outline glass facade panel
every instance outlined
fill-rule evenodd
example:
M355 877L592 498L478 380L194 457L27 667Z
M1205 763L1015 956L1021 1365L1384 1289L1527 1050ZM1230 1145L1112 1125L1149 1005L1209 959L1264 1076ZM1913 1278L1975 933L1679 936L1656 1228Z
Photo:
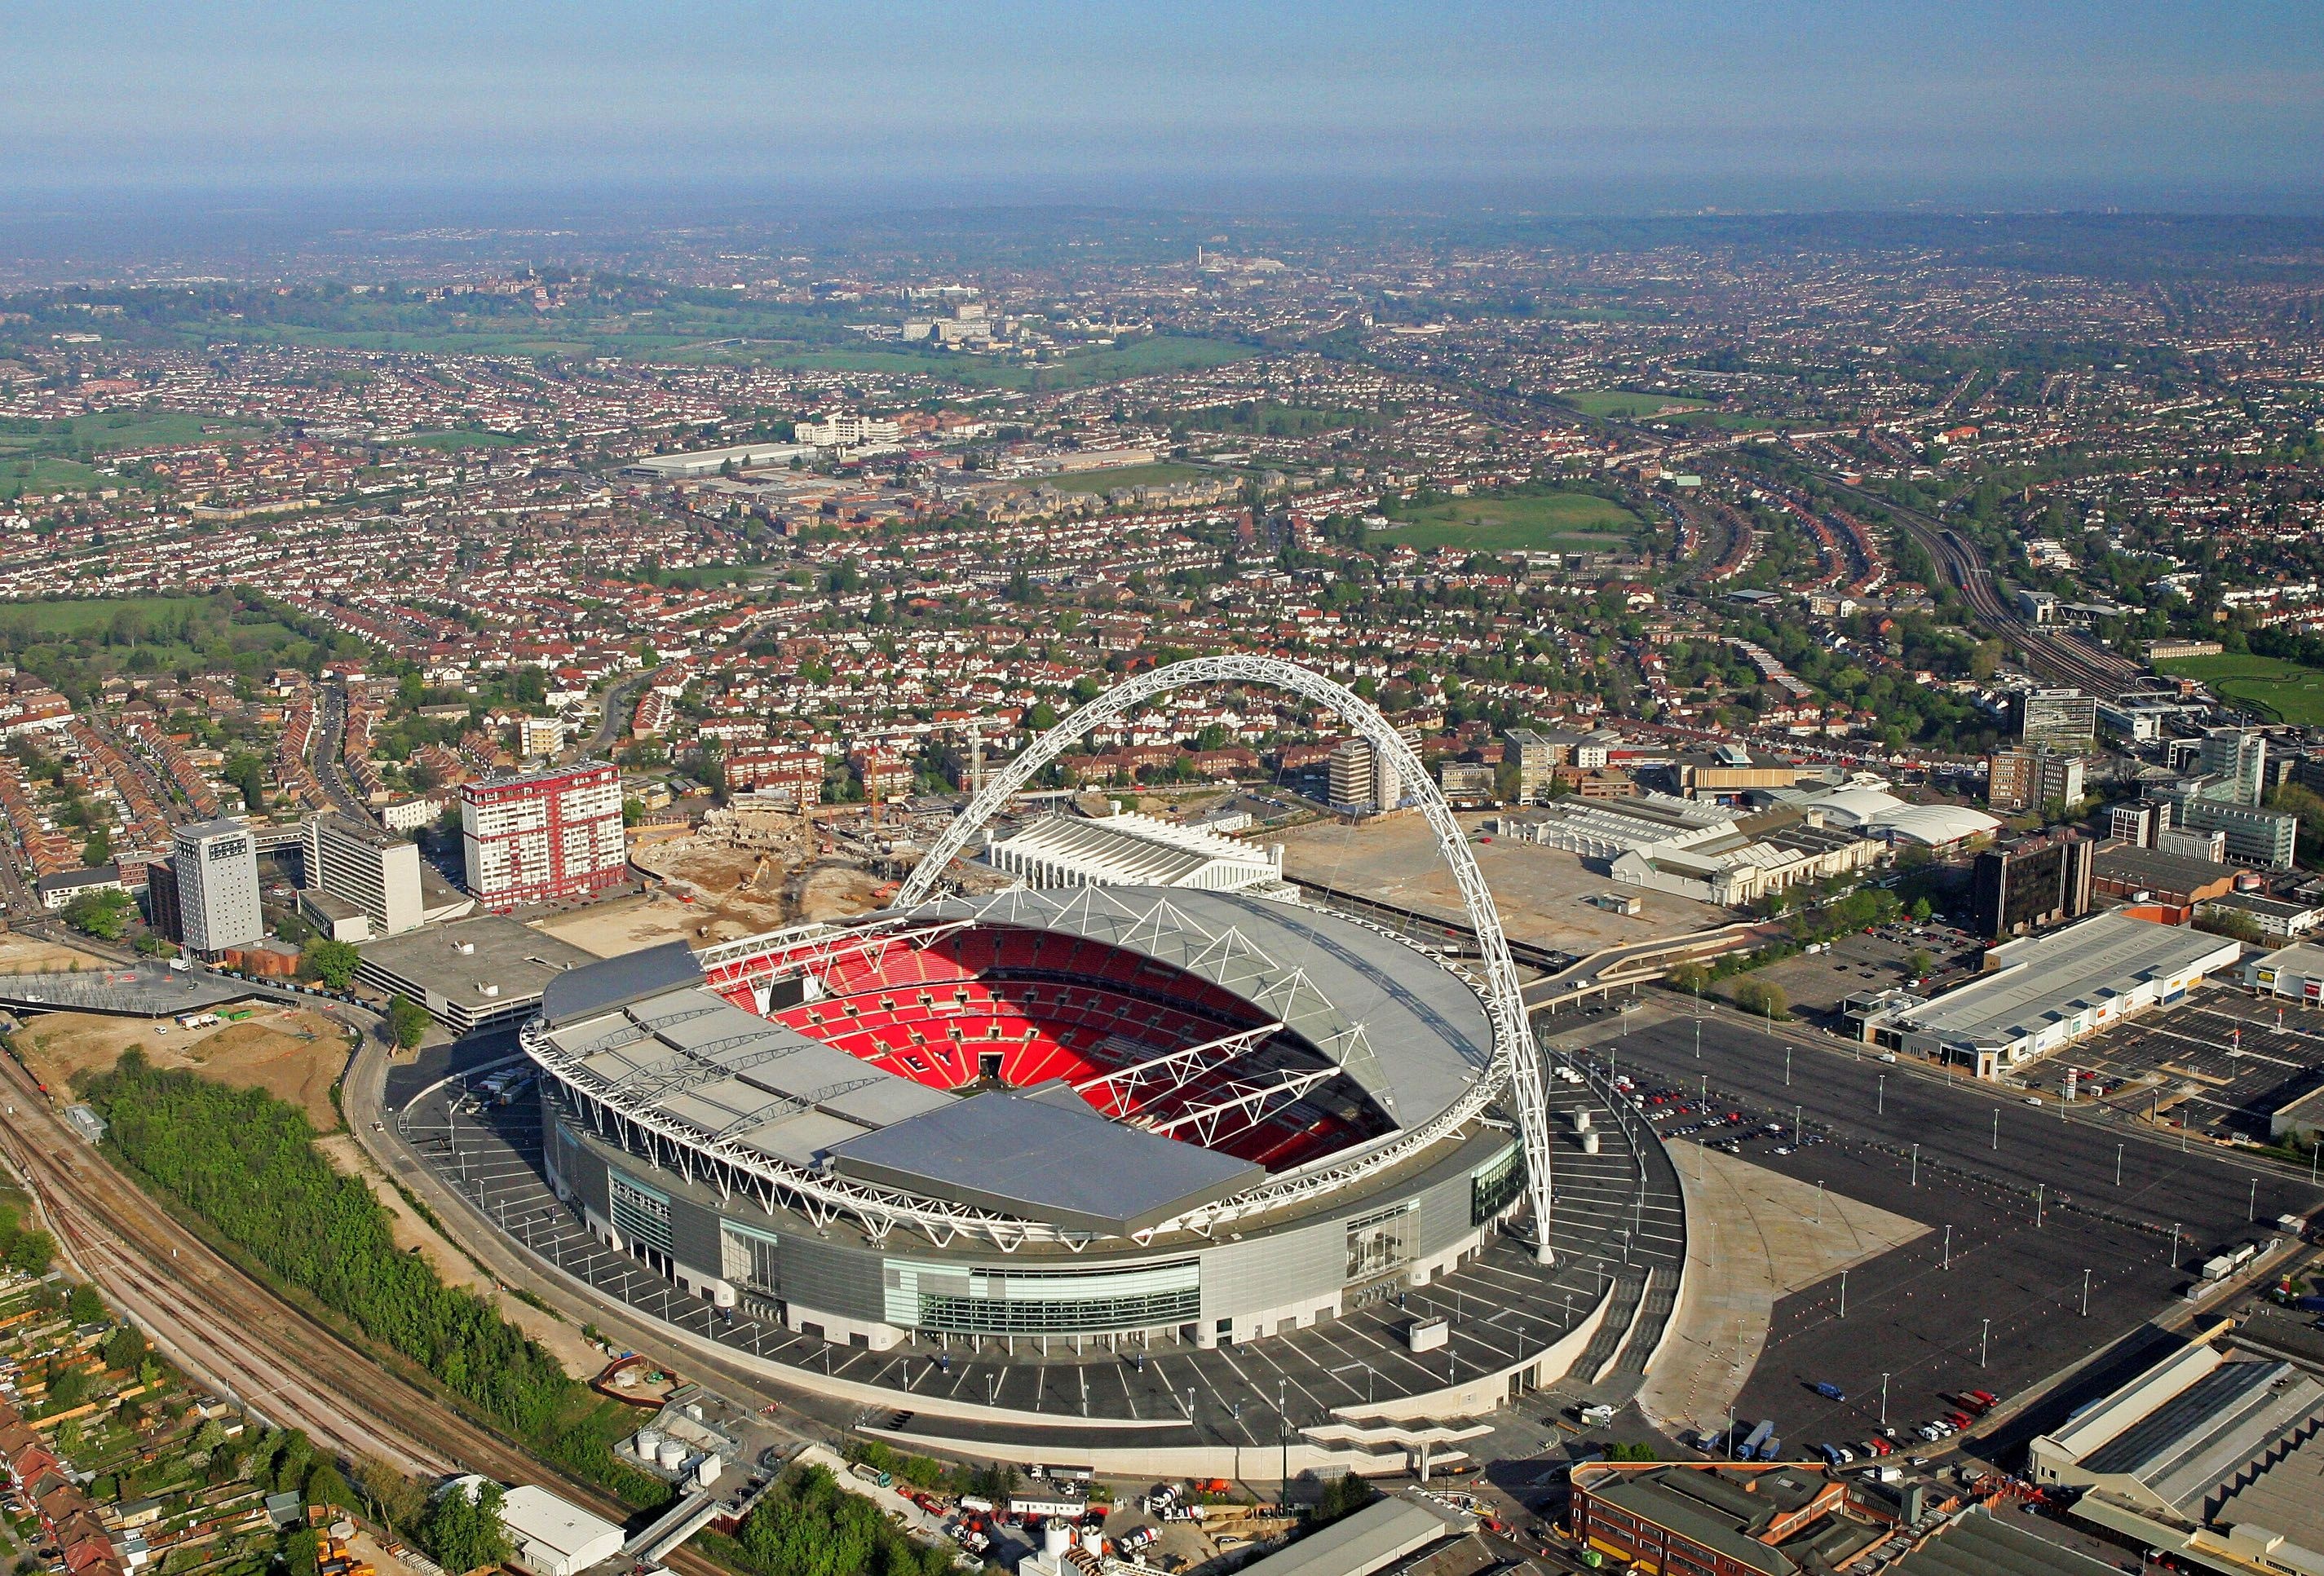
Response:
M968 1334L1092 1333L1185 1323L1200 1313L1200 1264L1192 1258L1126 1270L1019 1272L888 1260L882 1267L887 1321L902 1326Z

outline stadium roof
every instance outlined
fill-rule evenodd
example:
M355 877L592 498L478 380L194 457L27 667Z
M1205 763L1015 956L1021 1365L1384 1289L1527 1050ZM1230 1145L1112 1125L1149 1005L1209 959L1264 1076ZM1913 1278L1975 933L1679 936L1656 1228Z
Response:
M834 1166L841 1175L1119 1236L1144 1230L1204 1203L1227 1197L1267 1180L1263 1166L1109 1120L1066 1085L1058 1082L1030 1092L985 1092L835 1145Z
M989 898L945 900L921 910L923 917L966 916L1096 939L1193 973L1267 1010L1343 1069L1398 1127L1415 1128L1448 1109L1490 1070L1493 1025L1471 985L1400 941L1338 916L1277 899L1182 889L1084 887L1053 890L1015 889Z

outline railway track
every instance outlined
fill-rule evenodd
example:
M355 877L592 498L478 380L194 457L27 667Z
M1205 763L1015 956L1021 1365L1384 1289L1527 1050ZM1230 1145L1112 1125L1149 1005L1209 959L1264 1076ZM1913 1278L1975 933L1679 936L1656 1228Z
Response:
M618 1524L630 1513L611 1497L552 1468L371 1357L209 1249L67 1129L15 1061L0 1057L0 1153L31 1190L64 1253L182 1368L277 1424L296 1426L347 1458L368 1453L424 1476L473 1470L506 1482L535 1482ZM720 1576L721 1566L682 1549L664 1562L692 1576Z

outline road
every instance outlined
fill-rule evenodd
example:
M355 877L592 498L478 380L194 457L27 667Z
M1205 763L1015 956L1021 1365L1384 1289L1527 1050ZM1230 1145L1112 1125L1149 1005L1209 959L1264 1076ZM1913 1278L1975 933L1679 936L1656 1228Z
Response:
M346 692L343 685L326 685L319 690L316 712L313 753L309 764L336 808L366 825L374 821L371 811L346 779L341 765L346 720Z

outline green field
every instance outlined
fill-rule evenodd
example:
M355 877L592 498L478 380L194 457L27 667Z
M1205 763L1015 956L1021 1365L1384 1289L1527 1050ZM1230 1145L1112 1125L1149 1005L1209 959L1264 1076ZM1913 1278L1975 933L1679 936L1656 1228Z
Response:
M124 410L61 419L21 419L0 422L0 458L27 449L47 454L78 452L100 453L121 449L179 446L258 435L256 426L219 420L193 412Z
M1108 493L1115 489L1190 480L1217 475L1195 465L1167 462L1080 472L1049 477L1048 482L1061 492L1081 493Z
M1423 550L1446 547L1480 551L1606 551L1621 545L1621 539L1643 523L1628 510L1592 493L1560 493L1538 495L1453 500L1431 505L1397 521L1379 534Z
M2207 685L2223 700L2276 722L2297 726L2324 726L2324 671L2284 660L2255 654L2224 654L2210 656L2172 659L2156 664L2158 670L2173 677L2189 677Z
M44 635L69 636L106 631L124 610L132 610L149 628L164 620L173 622L187 614L199 613L214 606L208 597L128 597L0 602L0 617Z
M0 501L12 501L26 493L46 494L60 491L86 491L107 485L120 485L118 478L110 477L78 462L54 458L12 457L0 450Z
M516 437L500 432L459 429L413 433L395 441L404 447L415 447L450 451L472 448L492 448L510 447L522 441Z
M1635 419L1702 409L1704 401L1670 395L1615 390L1570 392L1560 397L1567 403L1586 415L1603 419Z

